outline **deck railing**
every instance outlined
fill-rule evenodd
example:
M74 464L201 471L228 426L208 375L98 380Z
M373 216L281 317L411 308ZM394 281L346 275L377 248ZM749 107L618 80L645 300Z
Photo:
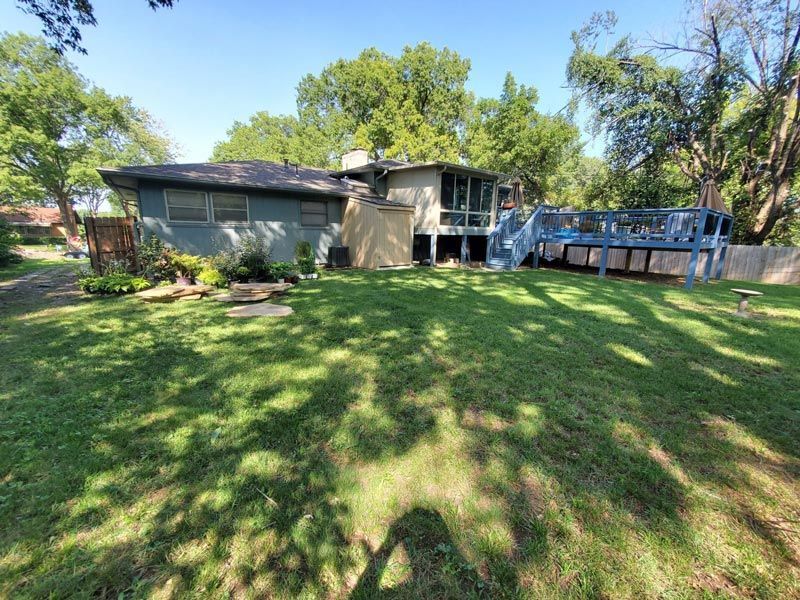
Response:
M727 242L732 217L727 214L708 209L694 208L684 209L648 209L605 211L549 212L543 214L540 241L600 241L605 239L607 231L610 227L610 240L639 241L644 242L693 243L704 211L705 217L702 228L702 242L706 243L715 239L721 242Z

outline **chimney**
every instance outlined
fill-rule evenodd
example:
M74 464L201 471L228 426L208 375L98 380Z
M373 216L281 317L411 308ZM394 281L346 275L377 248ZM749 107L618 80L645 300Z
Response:
M341 160L342 166L342 170L346 170L366 165L370 162L368 152L362 148L355 148L342 155Z

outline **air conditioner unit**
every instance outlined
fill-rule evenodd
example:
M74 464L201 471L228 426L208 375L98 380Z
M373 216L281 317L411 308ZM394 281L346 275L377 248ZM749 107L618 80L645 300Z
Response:
M330 246L328 253L328 265L331 267L350 267L349 246Z

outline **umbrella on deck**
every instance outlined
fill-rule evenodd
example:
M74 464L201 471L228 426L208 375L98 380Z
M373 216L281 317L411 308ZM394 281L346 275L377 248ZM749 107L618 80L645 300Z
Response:
M507 200L502 207L504 209L510 209L516 207L521 207L524 199L523 194L522 183L519 177L515 177L511 183L511 190Z
M728 214L730 214L713 179L709 178L704 181L700 195L695 206L698 208L707 208Z

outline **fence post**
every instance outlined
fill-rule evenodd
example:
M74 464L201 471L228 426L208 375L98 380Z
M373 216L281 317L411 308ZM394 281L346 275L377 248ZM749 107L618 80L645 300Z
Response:
M708 210L707 208L702 208L696 224L690 260L686 277L685 289L692 290L698 260L703 237L703 233Z
M598 275L600 277L605 277L606 271L608 254L611 237L614 215L613 211L608 211L606 219L605 229L602 249Z

